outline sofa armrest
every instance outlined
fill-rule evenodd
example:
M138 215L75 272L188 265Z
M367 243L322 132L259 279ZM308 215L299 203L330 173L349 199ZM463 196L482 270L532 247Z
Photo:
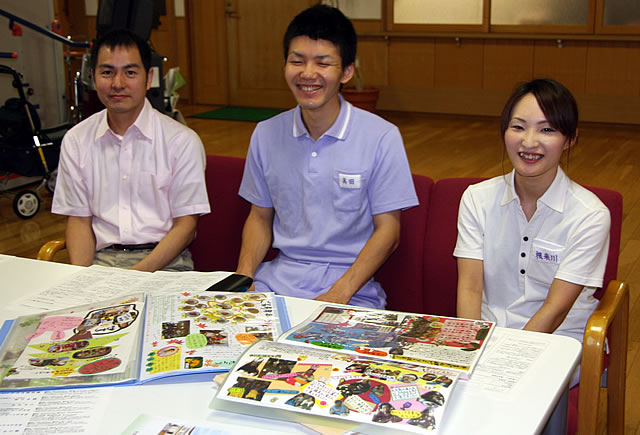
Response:
M47 242L40 249L37 256L37 260L49 261L53 261L53 258L57 252L66 248L66 243L65 239L58 239Z
M608 406L607 429L608 433L624 433L625 384L628 330L629 296L629 285L623 282L612 280L608 285L597 308L588 320L584 335L578 406L578 433L583 434L596 434L600 400L599 396L605 351L605 339L609 336L609 346L610 350L608 362L607 386Z

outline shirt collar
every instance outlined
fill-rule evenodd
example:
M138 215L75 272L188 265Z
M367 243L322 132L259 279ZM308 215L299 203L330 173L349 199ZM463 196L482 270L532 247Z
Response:
M340 104L340 110L338 116L333 124L322 136L331 136L342 141L346 138L348 131L347 129L353 113L353 106L343 98L341 94L339 94ZM295 138L304 135L310 136L303 122L300 105L298 105L294 111L294 119L292 133Z
M548 207L560 213L563 213L563 206L569 182L569 178L564 172L561 167L558 166L556 175L552 183L542 196L537 200ZM500 204L504 206L519 197L518 196L515 190L514 178L515 174L515 169L505 176L507 186L503 194L502 200Z
M149 101L145 98L143 107L139 115L130 128L134 127L147 139L151 141L153 136L152 112L152 107ZM107 117L107 111L106 109L101 113L102 118L98 125L95 138L96 140L104 136L109 131L114 137L118 136L109 128Z

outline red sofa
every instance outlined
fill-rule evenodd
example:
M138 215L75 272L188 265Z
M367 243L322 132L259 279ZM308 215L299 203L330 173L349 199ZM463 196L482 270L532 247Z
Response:
M387 308L391 310L429 313L455 316L457 274L456 261L452 254L457 236L457 213L461 195L468 186L484 179L476 177L442 179L435 184L431 178L414 174L413 178L420 205L402 212L402 226L400 246L374 276L387 291L388 301ZM237 195L244 168L244 158L208 155L206 175L208 191L213 212L200 218L196 238L191 246L195 269L201 271L224 270L235 270L240 249L242 229L251 205ZM622 207L622 196L617 192L605 188L589 187L610 208L612 216L611 239L604 283L616 279L620 242ZM272 259L276 252L272 250L267 257Z
M413 175L420 205L403 212L400 246L374 276L387 292L387 309L401 311L456 316L457 276L456 261L452 254L457 236L457 216L460 197L468 185L484 180L480 178L456 178L442 179L435 183L429 177ZM209 155L207 159L207 185L213 212L200 219L196 238L191 247L196 270L235 270L239 253L243 225L250 208L249 204L237 195L245 160L240 158ZM628 306L628 285L616 281L622 217L622 196L617 192L602 188L588 187L610 208L612 219L609 254L604 280L604 289L610 283L610 299L593 317L604 317L605 331L610 324L616 335L609 340L617 350L615 366L609 365L609 429L624 427L624 375L626 364L626 329ZM604 366L602 347L595 339L589 339L594 345L592 350L583 353L581 385L585 391L585 377L590 371L589 392L580 392L575 387L570 394L569 433L575 433L577 426L578 395L580 394L581 433L595 431L599 390L599 374ZM604 338L600 325L587 326L587 333L600 330L600 343ZM602 297L603 290L599 290L595 296ZM268 257L276 255L272 249ZM615 379L612 390L612 374Z

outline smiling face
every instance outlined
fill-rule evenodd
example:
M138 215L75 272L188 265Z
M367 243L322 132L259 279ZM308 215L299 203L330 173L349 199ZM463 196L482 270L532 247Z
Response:
M285 79L297 102L301 107L304 116L308 114L319 115L328 119L336 119L340 108L338 96L341 84L348 82L352 77L354 70L353 64L342 69L339 47L328 41L320 39L314 40L306 36L298 36L291 40L285 66Z
M520 180L529 182L534 181L546 188L553 182L563 151L571 145L565 136L549 124L534 95L530 93L522 97L518 103L514 106L508 126L504 134L504 140L507 152L516 172L516 188Z
M103 46L99 50L94 76L96 89L99 99L107 107L110 126L115 129L112 121L116 120L120 128L122 123L126 124L125 130L134 122L144 105L146 93L151 84L152 71L146 74L140 54L136 46L117 46L113 47ZM120 135L125 132L115 131Z

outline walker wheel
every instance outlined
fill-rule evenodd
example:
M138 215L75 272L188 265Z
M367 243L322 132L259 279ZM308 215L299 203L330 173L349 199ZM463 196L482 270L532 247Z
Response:
M53 194L55 190L56 182L58 171L57 167L50 173L49 174L46 180L45 186L49 193Z
M28 219L33 217L38 211L40 207L40 199L35 191L29 190L25 190L18 193L14 199L13 204L13 209L17 216L23 219Z

